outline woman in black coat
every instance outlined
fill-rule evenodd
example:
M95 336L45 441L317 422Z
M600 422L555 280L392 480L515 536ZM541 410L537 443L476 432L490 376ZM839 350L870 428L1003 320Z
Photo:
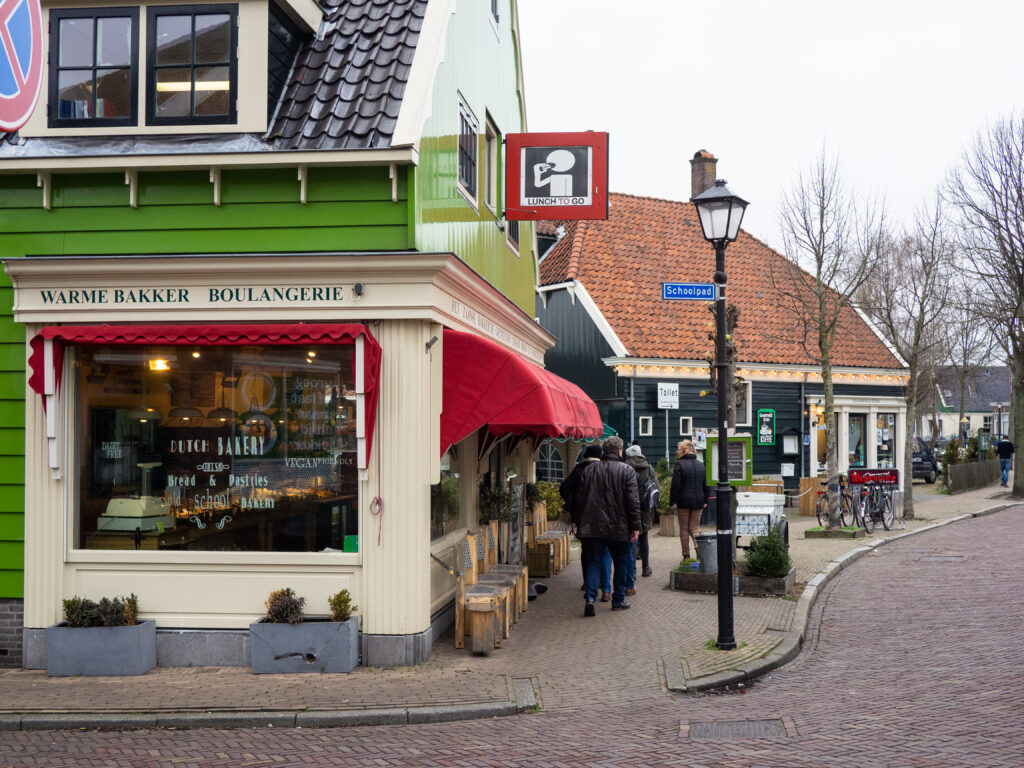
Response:
M684 559L691 557L689 544L691 537L694 542L694 550L696 554L696 537L699 533L700 518L708 499L708 491L704 464L698 458L693 443L689 440L684 440L678 443L677 454L678 460L674 466L670 494L670 503L676 510L679 524L682 555Z

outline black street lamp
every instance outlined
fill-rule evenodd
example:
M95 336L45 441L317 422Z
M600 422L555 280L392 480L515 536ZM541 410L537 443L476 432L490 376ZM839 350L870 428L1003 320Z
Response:
M732 546L733 536L731 512L731 490L728 473L728 448L727 397L731 389L726 358L726 336L727 332L725 288L726 281L725 262L725 250L728 243L736 240L747 202L727 189L725 180L716 180L714 186L693 198L699 216L704 238L714 245L716 253L716 270L714 276L716 287L716 352L718 439L717 533L718 579L718 631L717 648L725 650L735 649L737 645L734 635L732 588Z

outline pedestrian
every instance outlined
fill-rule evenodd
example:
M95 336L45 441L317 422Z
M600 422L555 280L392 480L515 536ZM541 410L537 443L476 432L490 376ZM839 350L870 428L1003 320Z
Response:
M682 555L683 559L690 559L690 538L694 543L694 550L696 554L696 537L699 533L699 525L701 514L708 501L708 492L705 467L697 457L695 448L691 440L682 440L677 445L677 460L674 466L670 492L670 503L676 510L679 524Z
M636 471L639 496L642 528L638 540L635 545L637 556L641 559L642 577L648 577L652 575L652 570L650 566L649 541L648 535L653 523L653 511L650 507L646 487L649 480L656 480L653 469L638 445L634 445L625 450L626 462ZM634 566L632 570L635 585L635 558L633 558Z
M1004 435L1000 439L996 446L996 452L1000 461L1001 479L1001 487L1008 487L1009 476L1012 466L1013 461L1012 457L1015 451L1015 445Z
M586 447L582 453L579 461L560 486L560 494L565 503L565 511L569 513L573 528L578 533L580 521L580 512L579 501L581 494L577 493L584 471L592 464L600 461L602 454L601 445L594 443ZM611 598L611 582L612 560L610 551L606 551L601 561L599 584L601 591L600 602L608 602ZM581 566L585 580L587 565L585 557L588 553L585 549L581 554ZM580 589L585 589L585 585Z
M587 468L580 484L580 510L581 520L578 531L587 564L585 575L585 603L584 616L594 616L601 561L606 551L610 551L614 566L611 610L627 610L631 605L625 601L625 573L629 544L637 540L641 526L639 500L635 471L623 461L623 443L620 437L612 436L603 440L601 461Z

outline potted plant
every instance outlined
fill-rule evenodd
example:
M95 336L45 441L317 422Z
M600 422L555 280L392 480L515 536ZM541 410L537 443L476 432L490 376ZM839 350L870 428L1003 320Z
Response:
M481 525L496 519L499 524L499 549L502 555L502 562L507 562L511 539L511 523L513 519L513 498L511 490L503 483L493 487L481 486L479 503Z
M352 606L350 592L346 588L328 598L331 616L304 616L305 598L297 596L290 587L273 591L266 602L267 614L257 622L250 624L250 645L251 669L254 674L319 672L336 673L349 673L358 663L358 618L352 614L358 606Z
M63 601L64 622L45 629L45 639L48 676L123 676L144 674L156 666L156 641L154 620L138 622L138 598L134 593L127 597L103 598L98 602L76 596Z
M431 485L430 489L431 519L435 536L444 534L449 532L449 523L457 517L459 510L459 489L458 478L454 476L446 476L438 483Z
M795 569L792 564L787 546L777 526L772 526L766 535L752 537L747 553L744 575L740 583L740 592L759 594L785 594L792 588L795 578Z

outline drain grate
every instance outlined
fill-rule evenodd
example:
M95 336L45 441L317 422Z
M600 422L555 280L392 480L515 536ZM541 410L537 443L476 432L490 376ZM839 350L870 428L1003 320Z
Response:
M724 739L734 738L739 739L775 737L786 737L787 733L784 723L781 719L764 720L689 722L688 732L689 738Z
M933 556L922 556L918 559L923 562L963 562L966 558L962 555L935 555Z

